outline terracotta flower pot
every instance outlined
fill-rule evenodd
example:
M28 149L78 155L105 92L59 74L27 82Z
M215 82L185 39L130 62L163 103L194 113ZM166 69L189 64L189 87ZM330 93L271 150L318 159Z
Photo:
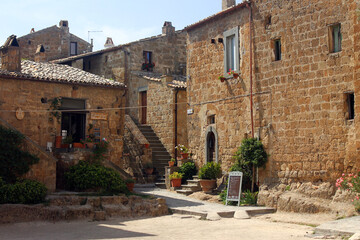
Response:
M91 142L87 142L86 145L87 148L92 149L94 148L95 143Z
M181 178L179 179L172 179L171 181L172 187L180 187L181 185Z
M73 147L76 148L84 148L85 147L84 144L80 143L73 143Z
M189 155L189 153L181 153L182 159L187 159Z
M216 180L210 180L204 179L200 179L200 184L203 192L204 191L206 193L211 193L213 189L217 188L216 187Z
M174 161L170 161L168 162L169 166L169 167L173 167L175 163Z
M127 189L131 192L133 192L133 190L135 183L126 183Z
M55 147L57 148L61 148L62 136L56 136L55 139Z
M221 82L223 82L227 79L225 77L221 77L219 78Z
M237 73L233 73L233 78L237 79L239 76L239 74Z

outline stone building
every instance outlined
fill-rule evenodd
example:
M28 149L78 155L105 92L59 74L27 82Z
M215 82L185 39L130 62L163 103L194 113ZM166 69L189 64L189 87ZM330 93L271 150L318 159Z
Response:
M67 20L61 20L58 27L55 25L41 30L35 31L34 27L29 34L23 36L18 38L18 42L20 46L21 58L30 60L34 61L34 54L36 51L38 45L42 44L46 52L46 61L72 56L85 53L92 51L92 45L86 41L76 36L69 31L69 24Z
M175 146L180 143L187 145L186 112L186 79L185 75L186 67L186 33L183 31L176 31L171 22L165 22L162 28L162 34L133 42L93 52L54 61L55 63L66 64L126 84L128 88L126 95L127 103L127 112L134 122L140 125L150 125L159 138L169 154L176 156Z
M270 156L265 170L259 168L259 182L263 187L260 193L260 204L277 205L279 194L273 194L268 189L280 190L284 191L286 186L307 196L329 198L335 195L335 180L344 172L355 172L360 170L359 151L360 140L358 126L359 98L357 94L359 85L359 19L355 12L360 6L359 1L288 1L254 0L233 6L235 1L223 0L224 10L184 29L188 32L187 47L188 101L195 114L188 116L188 135L201 138L189 138L189 145L199 166L210 160L220 162L224 170L228 170L233 162L232 156L244 137L253 135L260 138L265 145ZM226 73L231 69L240 75L238 79ZM310 190L305 192L303 187L306 182L310 183ZM220 75L227 77L223 83L217 79ZM308 211L316 211L320 209L308 207ZM283 204L284 208L297 205ZM283 203L291 200L285 197Z
M20 60L20 48L15 36L10 36L1 50L0 89L0 124L16 129L26 136L26 144L29 149L40 157L40 162L32 167L28 177L37 179L44 183L51 190L55 190L57 170L60 161L70 161L75 162L83 159L86 154L86 149L76 149L61 151L61 149L55 149L55 136L72 136L72 142L79 142L89 134L88 130L91 123L97 140L105 138L109 141L109 156L105 164L122 168L123 138L125 110L125 94L126 86L122 83L113 81L69 66L24 60ZM61 98L61 103L54 108L55 101ZM62 114L58 118L51 111ZM60 159L53 158L54 151ZM46 53L38 51L40 55Z

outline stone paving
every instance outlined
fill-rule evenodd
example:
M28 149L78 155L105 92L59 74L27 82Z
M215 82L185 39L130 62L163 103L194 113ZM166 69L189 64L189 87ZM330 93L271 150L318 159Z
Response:
M349 234L351 235L356 233L360 233L360 216L354 216L356 217L347 218L333 221L322 224L316 228L316 233L323 233L342 234Z
M152 195L163 198L165 199L168 206L174 213L187 214L195 215L200 216L206 218L208 214L212 215L215 213L222 217L233 217L236 211L245 211L247 214L252 215L258 214L271 213L275 212L275 209L266 207L242 206L239 207L235 206L226 206L221 204L208 202L195 199L163 189L158 188L154 187L148 187L136 186L134 190L140 193Z

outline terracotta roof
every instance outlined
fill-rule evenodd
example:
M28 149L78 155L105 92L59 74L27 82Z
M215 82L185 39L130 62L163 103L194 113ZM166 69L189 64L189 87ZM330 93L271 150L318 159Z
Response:
M245 1L239 4L224 10L208 17L195 23L185 27L184 30L188 31L193 29L209 21L217 18L222 16L226 14L234 11L240 8L247 7L245 6L250 5L250 3L249 1Z
M161 82L161 78L165 77L166 76L159 73L151 72L135 71L130 72L135 75L143 78L150 81ZM180 75L174 75L172 76L174 80L168 84L169 87L186 89L187 85L186 80L186 76Z
M126 88L125 84L104 78L94 74L90 73L84 71L70 66L50 63L42 63L26 60L21 61L21 72L10 72L6 70L0 69L0 77L7 77L18 78L41 81L74 84L88 85L109 87L122 88Z

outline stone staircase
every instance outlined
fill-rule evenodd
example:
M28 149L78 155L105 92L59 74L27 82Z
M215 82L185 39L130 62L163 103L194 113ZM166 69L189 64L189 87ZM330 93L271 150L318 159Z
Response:
M185 185L182 184L181 187L181 189L176 190L177 193L185 195L189 195L195 192L200 191L201 191L201 188L198 176L193 176L193 179L191 180L187 180L187 184Z
M168 166L168 161L170 161L171 157L164 146L151 127L152 126L144 125L138 125L138 127L149 143L152 151L152 160L154 167L154 173L155 173L157 177L156 184L158 187L165 188L165 167Z

